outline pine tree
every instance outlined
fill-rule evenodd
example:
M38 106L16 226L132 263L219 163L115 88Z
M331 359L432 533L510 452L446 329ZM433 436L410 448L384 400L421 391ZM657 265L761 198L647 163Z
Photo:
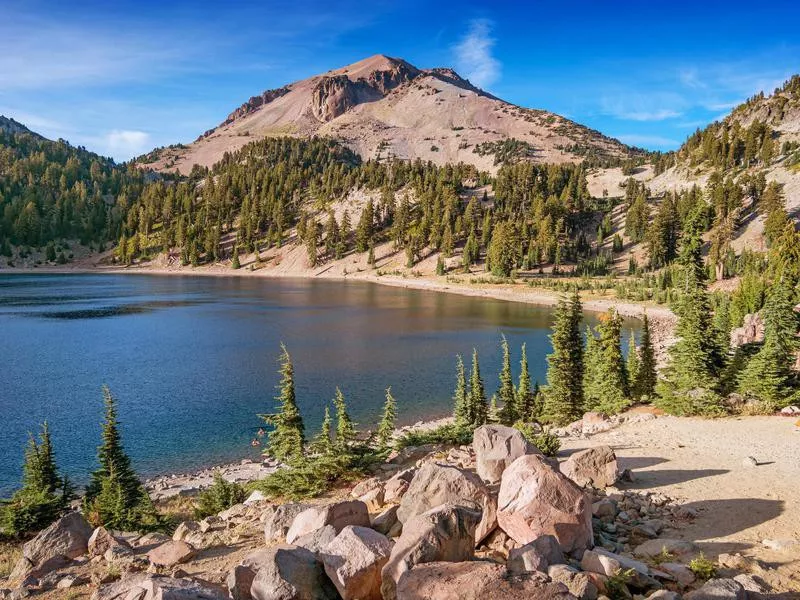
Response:
M391 393L391 388L386 388L386 399L384 404L382 416L377 429L377 433L376 442L379 449L385 449L389 447L394 433L397 413L396 402Z
M585 379L589 384L584 387L586 408L607 414L616 414L628 406L628 383L624 360L620 345L622 318L612 309L600 316L600 322L596 328L599 339L589 339L591 350L588 346L585 356L586 372L591 374Z
M370 241L373 239L374 231L374 207L372 199L369 199L362 212L356 231L356 250L359 252L367 252Z
M509 426L513 425L520 417L520 412L516 400L516 396L511 368L510 354L507 340L503 334L501 343L503 356L502 363L502 368L499 376L500 386L497 394L498 400L502 405L498 412L497 417L500 423Z
M161 523L148 494L131 465L130 460L124 450L118 424L115 399L106 385L103 390L105 417L102 434L102 443L98 449L99 468L93 472L83 500L84 509L92 523L96 525L104 525L110 528L126 530L141 530L156 528Z
M553 423L564 424L576 419L582 414L584 402L583 385L583 344L579 327L582 317L582 306L576 290L569 298L561 298L557 306L553 331L550 337L554 351L547 357L548 367L547 378L548 384L544 399L544 417Z
M472 423L470 412L469 399L464 364L461 356L457 355L457 368L456 387L454 393L454 410L453 415L456 427L459 429L467 429Z
M763 311L765 330L764 343L758 352L750 361L742 372L739 379L739 392L759 399L766 411L771 412L786 406L798 383L797 375L792 369L798 344L797 340L798 320L794 309L795 301L793 288L785 279L775 283L772 287Z
M368 260L368 264L370 268L374 269L376 265L375 251L374 246L374 242L370 239L369 245Z
M701 252L702 246L699 227L688 231L684 240L680 258L681 269L680 296L675 308L678 319L676 330L678 341L669 349L669 360L658 387L660 398L658 404L666 411L677 415L714 414L721 410L720 400L716 392L721 358L713 331L712 314L705 282L706 274Z
M521 348L520 373L517 387L515 391L516 397L516 403L519 413L518 418L525 422L530 422L535 421L541 416L536 412L535 399L531 387L531 380L530 376L526 350L526 344L522 344Z
M232 262L232 268L235 269L239 269L241 265L240 264L239 250L238 245L235 245L234 248Z
M329 407L325 406L324 418L319 432L313 440L311 444L311 450L315 453L322 455L330 455L333 450L333 446L331 438L332 428L332 422Z
M72 488L67 479L59 476L48 425L46 421L42 426L38 441L30 434L23 467L22 487L14 493L10 499L0 501L0 535L17 536L42 529L57 519L73 496Z
M626 361L626 370L631 398L638 399L638 397L635 392L635 382L637 378L640 364L639 355L633 331L631 331L628 343L628 349Z
M656 359L652 342L650 325L648 317L646 313L643 318L643 322L641 342L639 352L638 366L635 378L632 386L633 394L636 399L648 398L652 399L655 393L655 389L657 381Z
M280 370L281 380L279 387L280 393L276 399L280 407L278 413L263 416L264 420L274 428L269 434L265 449L265 453L282 462L291 462L300 460L303 456L304 436L304 425L296 401L294 370L291 358L285 346L281 344Z
M356 438L356 434L355 425L352 421L347 411L346 402L341 390L337 387L334 399L333 401L336 413L336 436L334 446L337 453L341 455L345 455L350 453L350 447Z
M468 419L469 427L474 429L486 423L488 416L488 408L484 385L483 381L481 377L477 350L473 348L472 363L472 370L470 376L470 385L468 399L467 403L468 407Z

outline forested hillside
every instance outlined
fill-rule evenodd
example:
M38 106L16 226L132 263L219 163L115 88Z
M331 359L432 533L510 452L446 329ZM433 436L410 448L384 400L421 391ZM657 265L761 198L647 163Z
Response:
M11 256L11 245L26 247L43 246L51 241L64 239L79 240L81 244L99 247L118 236L120 227L126 216L129 205L141 195L146 175L137 169L117 166L112 160L73 146L63 140L54 142L44 138L11 120L0 116L0 248L5 256Z

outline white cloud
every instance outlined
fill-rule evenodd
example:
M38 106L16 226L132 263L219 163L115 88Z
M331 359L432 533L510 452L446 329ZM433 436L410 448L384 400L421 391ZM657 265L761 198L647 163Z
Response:
M619 119L641 122L661 121L682 116L685 101L681 96L671 93L653 93L649 94L633 93L626 93L613 96L606 96L601 99L601 109L603 113Z
M108 154L119 160L126 160L141 154L145 151L150 149L149 143L150 139L150 135L146 132L133 130L113 130L104 136L104 143L102 144L107 150Z
M468 32L454 48L456 60L456 68L462 76L464 76L477 86L487 88L500 79L502 64L493 56L492 51L495 44L495 38L491 36L492 22L486 19L476 19L471 21Z
M614 136L625 144L652 149L669 149L678 147L681 142L677 140L665 137L654 135L623 134Z

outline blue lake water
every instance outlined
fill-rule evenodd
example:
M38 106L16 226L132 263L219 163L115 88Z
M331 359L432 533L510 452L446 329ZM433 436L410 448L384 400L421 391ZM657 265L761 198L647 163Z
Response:
M298 400L310 436L318 426L337 385L344 391L353 418L364 428L372 428L379 417L386 387L391 386L398 403L400 424L450 413L456 355L462 354L467 364L473 347L478 349L488 394L497 390L501 333L509 339L516 374L521 343L527 343L532 376L544 381L552 309L523 304L354 282L223 277L121 275L1 275L0 288L0 496L18 484L26 435L46 419L52 430L59 466L77 482L84 482L93 466L103 409L101 386L107 383L118 400L124 445L143 476L202 467L258 454L250 444L260 424L257 414L273 410L280 341L286 343L295 364Z

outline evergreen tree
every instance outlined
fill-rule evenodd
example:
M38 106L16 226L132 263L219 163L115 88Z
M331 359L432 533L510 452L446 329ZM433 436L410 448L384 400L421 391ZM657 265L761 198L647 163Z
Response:
M456 427L459 429L466 429L471 425L472 421L470 411L469 399L464 364L461 356L457 355L457 370L456 385L453 398L454 402L454 411L453 415Z
M583 385L583 344L579 327L582 319L582 307L577 291L574 291L570 298L561 298L557 305L553 330L550 337L554 352L547 356L548 367L547 378L548 384L544 399L544 417L549 421L560 424L564 424L576 419L582 414L584 402Z
M659 405L668 412L679 415L700 414L714 414L721 410L720 400L716 392L721 358L713 331L712 314L705 282L706 272L701 255L702 245L699 230L695 226L684 240L680 258L681 268L680 297L674 308L678 318L676 330L678 341L669 349L669 359L658 387L660 398Z
M294 375L294 370L291 358L285 346L281 344L280 370L281 380L279 387L280 392L276 400L279 404L279 412L263 416L266 422L274 428L269 433L265 449L265 453L282 462L299 461L303 456L303 447L305 442L303 421L296 402Z
M607 414L616 414L628 405L628 393L627 374L620 344L622 318L612 309L600 316L600 322L596 328L599 338L590 342L592 349L586 351L586 371L593 373L589 380L590 385L584 387L586 408Z
M376 441L379 449L385 449L389 447L394 433L397 413L396 402L391 393L391 388L387 388L386 393L386 399L384 404L382 416L377 429L377 436Z
M117 420L116 401L107 386L103 386L103 393L105 408L105 417L102 434L102 443L98 449L99 468L93 472L83 500L85 513L93 524L121 530L142 530L158 528L160 521L148 494L131 465L130 460L124 450Z
M234 248L232 262L232 268L235 269L239 269L241 265L240 264L239 250L238 245L235 245Z
M469 427L474 429L486 423L488 416L488 408L484 385L483 381L481 377L477 350L473 348L472 363L472 368L470 376L470 383L468 399L467 403L468 407L468 419Z
M797 376L792 367L798 345L797 338L798 322L794 307L795 303L794 288L784 279L772 285L763 313L765 328L764 344L743 370L739 379L739 392L759 399L766 411L772 412L787 405L795 392L797 384Z
M516 400L516 396L511 368L510 354L507 340L503 334L501 343L503 356L501 372L499 376L500 386L497 394L499 402L503 403L498 412L497 417L500 423L509 426L513 425L520 417L520 412Z
M341 390L337 387L334 399L333 401L336 413L336 435L334 447L338 455L346 455L350 453L350 448L356 437L355 425L347 412L346 402Z
M332 454L333 446L331 438L332 428L332 422L329 407L325 406L324 418L319 432L313 440L311 444L311 450L315 453L323 455L328 455Z
M632 385L633 395L636 399L648 398L652 399L655 393L657 378L656 362L654 350L652 343L650 326L647 314L643 316L643 324L641 342L639 352L638 366L635 378Z
M59 475L57 468L48 425L46 421L42 426L38 442L31 434L24 456L22 487L14 493L10 499L0 501L0 535L17 536L42 529L57 519L73 496L71 484Z
M362 212L356 231L356 250L359 252L366 252L373 238L374 232L374 207L372 199L369 199Z
M492 274L499 277L509 277L516 263L517 247L516 236L512 222L501 222L496 224L493 230L487 256L491 267Z
M520 373L517 387L515 391L516 397L516 403L519 413L518 418L525 422L529 422L536 421L540 416L536 410L535 403L535 398L532 391L526 349L526 344L522 344L521 348Z
M638 376L639 367L640 363L638 350L636 346L634 333L631 330L628 343L628 350L626 362L626 370L631 398L638 398L635 394L635 382Z
M370 239L369 245L368 260L368 264L370 268L374 269L376 265L376 261L374 247L374 242Z

